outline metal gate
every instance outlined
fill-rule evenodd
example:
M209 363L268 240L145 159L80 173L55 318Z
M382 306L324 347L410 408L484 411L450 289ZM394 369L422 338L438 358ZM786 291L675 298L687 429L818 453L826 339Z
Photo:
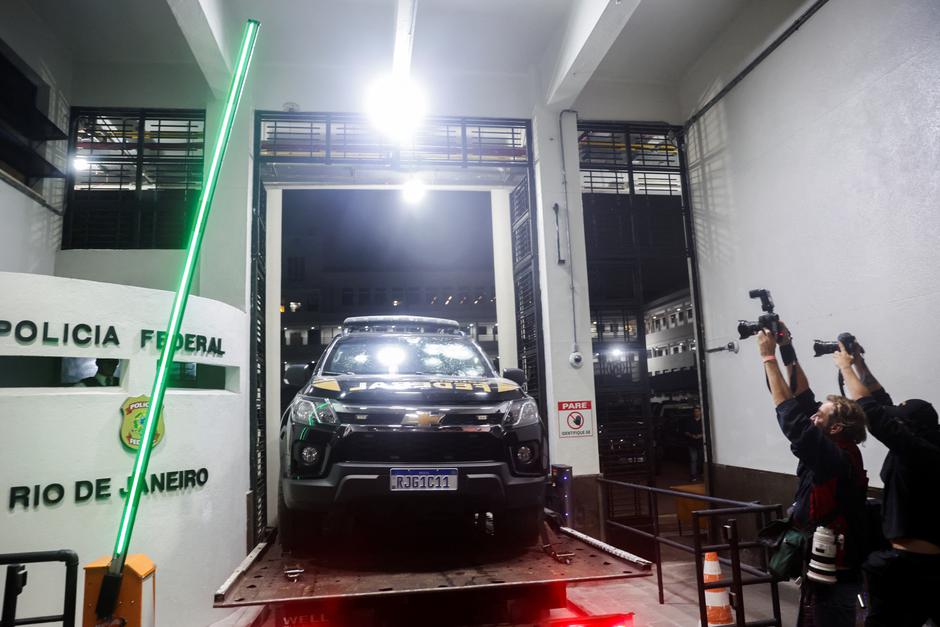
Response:
M519 367L525 372L528 393L537 398L542 416L546 416L546 401L542 392L544 388L544 350L540 339L541 319L541 303L538 272L537 221L534 212L533 192L529 183L533 179L530 172L510 194L510 214L518 361Z
M518 360L526 375L529 392L537 398L544 413L544 352L540 336L541 306L538 278L538 258L533 179L532 133L530 120L481 118L430 118L408 146L393 146L375 133L365 119L355 114L255 111L251 267L251 301L250 348L254 361L250 371L250 492L248 498L248 547L260 541L267 532L267 522L265 398L270 391L265 390L265 279L266 195L264 183L325 183L364 184L368 179L387 183L390 171L431 170L443 181L455 181L464 175L476 185L497 187L517 183L511 195L511 216Z
M251 235L251 279L249 349L253 362L249 367L249 473L249 483L251 487L246 504L248 512L247 547L249 551L262 540L267 528L266 415L265 291L266 285L266 192L260 180L257 158L254 165L254 180ZM258 137L255 133L255 154L257 155Z

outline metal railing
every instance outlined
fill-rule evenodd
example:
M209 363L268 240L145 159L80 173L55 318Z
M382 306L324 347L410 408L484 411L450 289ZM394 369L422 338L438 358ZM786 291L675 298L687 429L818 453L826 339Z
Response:
M600 491L601 517L605 526L610 526L653 541L653 560L656 565L659 603L664 605L661 544L695 555L696 582L702 626L708 624L705 597L706 590L730 587L733 595L737 627L782 626L777 581L767 570L767 549L755 540L740 540L737 518L731 516L754 515L760 528L769 522L771 515L779 519L784 515L780 504L767 505L733 500L600 478ZM658 497L662 495L686 499L724 507L691 511L693 536L692 546L661 536L660 529ZM632 489L638 503L640 493L646 493L649 513L652 519L652 533L608 518L606 505L613 487ZM773 619L746 622L743 587L757 584L770 584ZM729 558L719 557L720 562L730 566L731 578L707 583L703 582L704 553L728 551ZM700 522L705 519L712 523L716 517L729 517L720 525L724 542L714 542L714 533L710 533L709 544L703 544ZM742 562L740 553L741 549L759 549L760 566L756 567ZM715 525L708 525L714 531Z
M75 621L78 565L78 555L69 549L52 551L30 552L0 554L0 565L8 565L6 577L0 627L12 627L19 625L50 623L62 623L63 627L74 627ZM16 614L18 597L26 583L26 571L24 563L64 562L66 569L63 612L60 614L16 619Z

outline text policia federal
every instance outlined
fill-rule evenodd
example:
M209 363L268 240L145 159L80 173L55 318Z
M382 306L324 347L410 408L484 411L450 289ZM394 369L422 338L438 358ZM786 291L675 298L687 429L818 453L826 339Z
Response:
M67 500L76 503L110 501L114 495L111 478L99 478L92 480L78 480L73 482L14 486L9 489L8 509L12 511L35 509L44 506L55 506ZM203 487L208 480L209 474L207 468L202 468L151 473L149 479L142 483L142 494L184 491ZM118 488L117 495L122 499L126 498L129 490L131 477L127 476L125 485Z
M68 345L85 346L120 347L120 338L114 325L79 323L51 323L47 321L38 322L30 320L21 320L15 323L8 320L0 320L0 338L12 336L19 344L39 343L49 346ZM176 350L221 356L225 354L222 345L222 338L190 333L178 333L176 339ZM149 345L155 346L157 350L161 350L166 342L167 332L150 329L141 329L139 333L140 348L145 348Z

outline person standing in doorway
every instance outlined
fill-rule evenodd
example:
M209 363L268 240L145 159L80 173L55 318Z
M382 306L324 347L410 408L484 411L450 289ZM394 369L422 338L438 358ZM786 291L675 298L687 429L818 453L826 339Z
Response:
M119 379L115 375L119 363L119 359L105 358L98 358L96 361L97 370L95 375L85 378L74 385L77 387L98 387L115 386L119 385Z
M691 417L687 421L684 434L687 440L687 446L689 453L690 481L695 482L700 481L702 473L703 441L702 414L700 406L697 405L693 408Z

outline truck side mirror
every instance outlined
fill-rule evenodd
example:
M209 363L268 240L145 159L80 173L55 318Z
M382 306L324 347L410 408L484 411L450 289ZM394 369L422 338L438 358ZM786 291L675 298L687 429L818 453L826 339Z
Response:
M284 381L289 387L298 389L305 386L310 376L309 364L288 364L285 370Z
M521 388L525 389L526 383L526 377L523 370L516 368L508 368L503 371L503 377L517 383Z

